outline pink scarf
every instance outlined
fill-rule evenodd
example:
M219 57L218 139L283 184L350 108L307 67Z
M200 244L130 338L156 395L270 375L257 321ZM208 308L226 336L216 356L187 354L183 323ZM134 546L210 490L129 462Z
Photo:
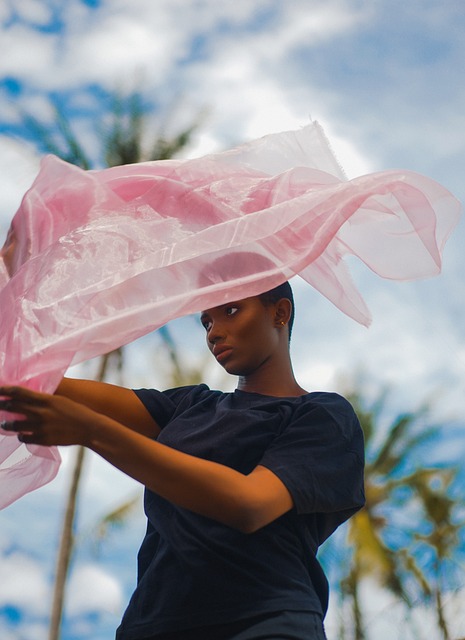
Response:
M44 158L38 175L13 219L8 237L0 255L0 382L25 385L40 391L53 392L69 366L117 348L181 316L265 291L298 274L349 316L368 326L371 314L349 276L343 257L355 255L382 278L406 280L439 274L441 267L441 251L460 214L460 204L444 187L419 174L394 169L347 180L332 153L320 126L315 122L301 130L270 135L226 152L195 159L151 162L86 172L51 155ZM22 445L14 436L0 434L0 509L55 477L60 461L57 449Z

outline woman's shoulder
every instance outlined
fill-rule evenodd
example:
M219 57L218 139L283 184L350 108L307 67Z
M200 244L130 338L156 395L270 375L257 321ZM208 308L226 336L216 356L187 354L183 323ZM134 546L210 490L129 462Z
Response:
M304 399L304 404L316 405L328 410L344 413L349 413L354 414L354 410L349 400L337 392L323 391L313 391L301 397Z
M221 392L211 390L206 384L200 384L179 386L160 390L151 388L134 389L135 393L142 399L148 401L161 401L173 403L177 405L181 402L195 403L201 399L221 395Z
M316 391L302 397L302 402L295 413L295 419L305 422L310 419L312 423L320 424L326 429L331 428L347 437L351 437L361 432L360 422L349 400L337 392Z
M223 394L219 391L213 391L205 384L198 384L196 385L187 385L161 390L147 388L137 389L133 390L149 412L154 417L161 428L176 416L188 410L192 411L195 410L203 411L208 410L214 410L216 405Z
M181 396L186 395L190 395L207 392L211 391L209 387L205 384L201 383L201 384L188 385L184 385L163 389L159 389L147 387L133 389L136 393L141 394L163 394L168 396L179 395Z

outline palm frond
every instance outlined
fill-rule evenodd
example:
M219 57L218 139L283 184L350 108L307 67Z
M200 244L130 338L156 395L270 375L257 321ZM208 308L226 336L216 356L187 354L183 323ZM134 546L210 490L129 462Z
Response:
M380 534L379 520L375 514L364 508L352 517L349 523L349 531L348 538L353 547L353 566L360 578L368 576L375 576L379 583L387 588L395 595L408 604L410 601L403 587L403 583L399 569L396 554L384 542Z
M90 169L92 164L90 160L87 156L77 137L73 131L68 121L61 108L57 103L54 107L56 121L57 125L67 149L61 157L68 162L76 165L86 170Z
M150 154L150 160L164 160L172 158L190 143L194 131L198 128L198 124L194 124L175 135L174 137L168 138L161 136L157 138Z
M405 455L404 445L410 429L414 426L416 418L415 414L410 413L399 416L391 426L385 439L377 455L372 462L373 467L378 473L387 474L394 470ZM402 445L403 451L397 453L395 450L399 443Z
M49 127L40 122L35 116L21 109L19 109L21 120L26 130L28 130L34 137L40 150L45 153L50 153L63 158L63 149L56 143Z
M138 494L119 504L115 508L104 515L93 528L92 536L100 542L106 539L110 530L116 528L122 528L128 519L136 510L140 506L141 500L141 495L138 491Z
M405 568L407 573L413 576L423 593L428 598L432 596L432 590L428 580L424 572L419 568L415 559L411 553L409 553L407 549L399 549L397 552L401 561Z

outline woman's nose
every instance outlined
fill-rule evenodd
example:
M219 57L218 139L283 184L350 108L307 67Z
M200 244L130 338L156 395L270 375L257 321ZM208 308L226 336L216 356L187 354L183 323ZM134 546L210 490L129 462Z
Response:
M217 322L212 322L211 326L208 332L208 340L211 344L215 344L219 340L224 339L224 331L221 325L221 323Z

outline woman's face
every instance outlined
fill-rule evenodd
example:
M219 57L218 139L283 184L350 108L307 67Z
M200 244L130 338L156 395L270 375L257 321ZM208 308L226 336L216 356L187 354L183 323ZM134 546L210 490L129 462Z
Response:
M281 324L277 320L275 305L263 303L259 296L247 298L203 311L200 319L206 331L207 345L214 356L227 372L234 375L246 376L257 371L264 365L271 362L278 351L279 339L279 332L283 330Z

